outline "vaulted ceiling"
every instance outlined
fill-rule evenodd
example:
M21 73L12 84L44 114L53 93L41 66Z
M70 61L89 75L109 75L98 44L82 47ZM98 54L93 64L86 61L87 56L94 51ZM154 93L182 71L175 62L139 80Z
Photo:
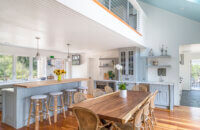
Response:
M139 0L145 2L149 4L157 7L160 8L167 10L171 12L188 18L196 21L200 22L200 0Z
M71 50L74 52L100 51L102 51L116 48L133 46L136 44L132 41L113 31L86 17L63 5L59 3L55 0L0 0L0 43L13 45L25 47L36 48L36 42L35 37L38 36L41 38L39 46L40 46L40 49L61 51L66 52L67 48L65 44L70 42L71 46Z

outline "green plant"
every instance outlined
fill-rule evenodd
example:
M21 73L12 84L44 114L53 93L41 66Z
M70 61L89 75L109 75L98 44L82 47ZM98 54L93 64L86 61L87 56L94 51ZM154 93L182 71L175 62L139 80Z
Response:
M109 78L112 79L116 76L115 75L113 71L108 71Z
M126 90L127 83L126 85L126 83L123 83L119 84L119 89L122 90Z

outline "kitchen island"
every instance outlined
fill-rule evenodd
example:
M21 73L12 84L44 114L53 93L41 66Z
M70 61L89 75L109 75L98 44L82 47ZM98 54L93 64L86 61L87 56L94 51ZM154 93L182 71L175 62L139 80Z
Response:
M141 82L127 81L123 81L123 83L125 83L127 84L127 88L128 90L132 90L132 89L135 85L144 84L148 86L149 86L149 92L156 92L154 91L158 90L158 93L156 97L155 102L156 107L163 108L167 108L171 110L173 110L174 106L174 83L164 82L155 82L151 81L147 82ZM122 81L114 80L94 80L94 89L99 88L101 89L105 87L102 87L107 85L111 87L114 91L118 91L119 85Z
M54 80L40 81L17 84L10 85L10 88L14 88L11 90L12 89L7 89L4 91L2 91L3 100L2 113L2 122L11 126L17 129L27 125L29 111L30 103L30 97L34 95L39 95L44 94L48 95L48 93L53 92L57 92L70 88L76 88L80 87L81 82L89 80L88 78L75 78L71 79L65 79L60 81ZM32 118L31 123L35 122ZM51 116L54 113L50 113Z

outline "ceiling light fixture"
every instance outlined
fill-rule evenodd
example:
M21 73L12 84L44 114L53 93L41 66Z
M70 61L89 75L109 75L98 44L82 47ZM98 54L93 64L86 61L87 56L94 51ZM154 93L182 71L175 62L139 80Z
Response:
M67 62L70 62L71 60L71 58L69 52L69 48L70 44L66 44L68 48L68 51Z
M39 42L40 38L39 37L35 37L35 38L37 41L37 52L35 57L37 61L40 60L39 45Z

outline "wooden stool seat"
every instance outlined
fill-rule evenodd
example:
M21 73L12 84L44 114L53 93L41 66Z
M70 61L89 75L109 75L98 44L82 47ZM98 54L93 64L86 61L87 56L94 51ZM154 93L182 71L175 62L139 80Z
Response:
M29 114L27 126L28 128L30 124L30 120L32 116L33 117L35 118L35 130L39 130L39 119L42 123L43 119L43 112L47 113L46 114L46 118L48 118L49 122L50 126L51 125L51 121L48 109L47 100L47 95L34 95L36 96L31 96L30 105ZM32 114L32 112L34 104L35 104L35 114ZM42 109L43 105L43 100L45 105L46 111L41 110L43 109L43 107Z
M54 112L54 123L58 122L57 121L57 115L58 113L57 112L58 110L62 110L64 117L65 118L66 118L65 111L64 103L63 98L63 92L53 92L49 93L50 97L49 95L49 110ZM60 96L61 105L59 106L58 105L58 96ZM51 98L55 99L54 100L54 102L53 106L50 106L51 104ZM59 109L57 108L59 107Z
M54 96L58 96L63 94L63 92L51 92L53 93L49 93L49 95Z
M47 95L34 95L36 96L31 96L31 99L34 100L38 100L47 98Z

